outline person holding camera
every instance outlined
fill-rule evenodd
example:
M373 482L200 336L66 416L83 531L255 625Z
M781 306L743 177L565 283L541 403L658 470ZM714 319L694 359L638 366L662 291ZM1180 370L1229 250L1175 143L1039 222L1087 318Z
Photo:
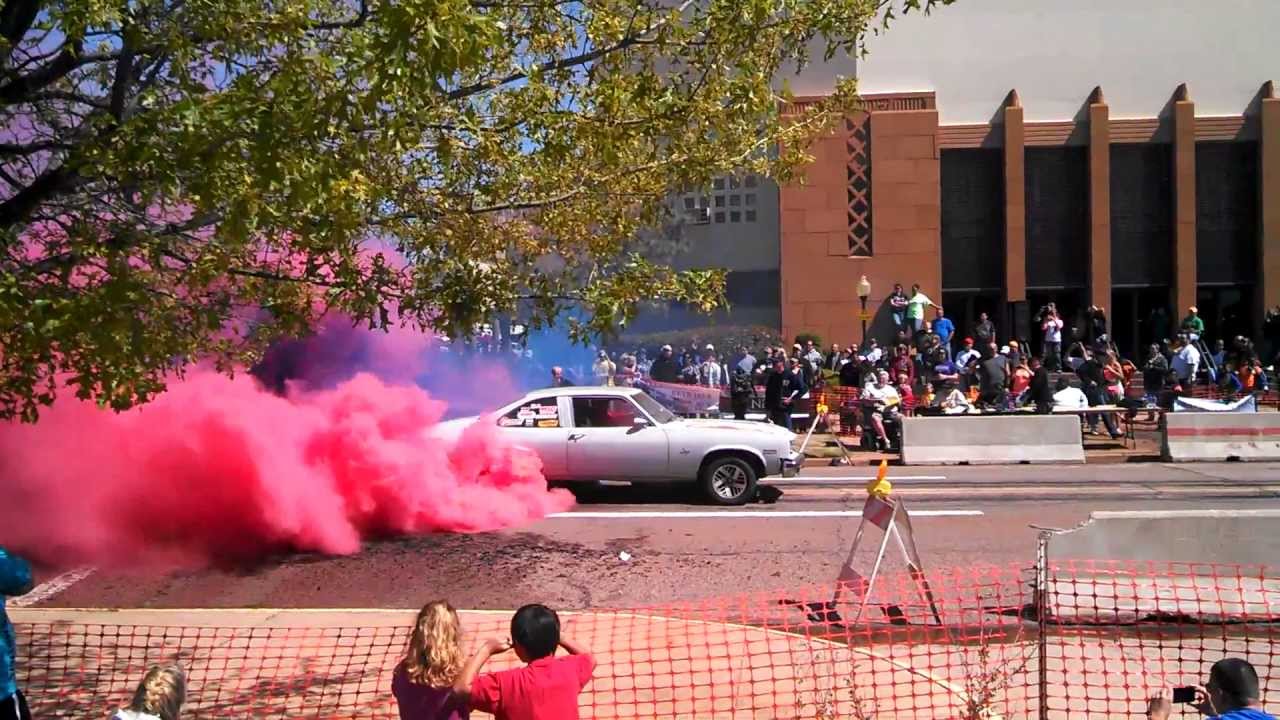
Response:
M1058 314L1055 304L1051 302L1042 307L1039 315L1043 337L1043 358L1047 371L1059 371L1061 367L1061 350L1063 322Z
M1215 663L1211 668L1208 681L1203 687L1176 688L1169 694L1162 692L1149 700L1147 716L1150 720L1166 720L1171 717L1173 703L1189 704L1205 716L1218 720L1275 720L1274 716L1262 710L1259 679L1256 671L1248 661L1240 658L1225 658Z

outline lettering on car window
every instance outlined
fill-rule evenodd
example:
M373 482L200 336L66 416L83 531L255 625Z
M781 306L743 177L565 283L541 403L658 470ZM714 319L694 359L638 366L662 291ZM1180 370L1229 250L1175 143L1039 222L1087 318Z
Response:
M509 411L498 419L498 425L502 427L555 428L560 427L558 404L556 398L540 398L521 405Z

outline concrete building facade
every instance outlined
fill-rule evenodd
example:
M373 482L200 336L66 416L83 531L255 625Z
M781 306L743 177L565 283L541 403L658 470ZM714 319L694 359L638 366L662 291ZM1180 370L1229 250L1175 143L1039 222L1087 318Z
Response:
M1107 309L1114 335L1128 353L1175 327L1188 306L1197 305L1216 336L1258 332L1265 310L1280 303L1280 106L1270 75L1280 68L1280 49L1261 28L1280 25L1280 2L1238 0L1220 7L1187 0L1123 4L1100 0L1063 3L1046 0L965 0L927 16L909 15L870 41L867 61L814 67L789 82L807 101L821 96L837 74L855 67L866 108L809 149L814 158L800 182L779 192L783 334L814 332L836 341L861 340L856 284L863 274L871 281L872 333L886 335L888 318L880 304L895 282L917 283L947 310L963 333L984 310L996 320L1001 336L1037 339L1033 319L1044 302L1055 301L1073 325L1090 304Z
M1105 0L964 0L925 15L907 15L869 42L866 61L847 59L812 66L788 81L800 105L825 95L839 75L856 73L865 107L808 149L813 157L799 182L774 190L761 181L756 203L776 192L770 219L750 226L708 219L692 263L768 274L776 261L778 324L786 337L809 331L835 342L862 341L857 283L864 274L872 284L870 332L888 336L888 312L881 304L895 282L920 285L965 331L979 311L995 318L1001 336L1037 340L1033 320L1041 305L1053 299L1072 325L1090 304L1105 308L1123 350L1135 354L1142 344L1176 327L1187 306L1198 305L1214 336L1258 332L1266 309L1280 304L1280 101L1272 79L1280 69L1280 47L1264 28L1280 27L1280 4L1271 0L1237 0L1219 5L1190 0L1124 4Z

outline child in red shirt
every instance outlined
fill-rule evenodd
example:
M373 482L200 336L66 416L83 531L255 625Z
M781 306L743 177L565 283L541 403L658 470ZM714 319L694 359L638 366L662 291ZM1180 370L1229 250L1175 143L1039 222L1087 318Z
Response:
M560 637L560 623L556 613L543 605L534 604L521 607L511 620L511 641L490 640L485 643L467 663L455 684L455 692L469 694L471 709L493 714L497 720L575 720L579 718L577 696L590 681L594 666L594 659L585 649L568 639ZM524 663L525 667L475 677L489 657L512 649ZM569 655L555 658L556 648L564 648Z

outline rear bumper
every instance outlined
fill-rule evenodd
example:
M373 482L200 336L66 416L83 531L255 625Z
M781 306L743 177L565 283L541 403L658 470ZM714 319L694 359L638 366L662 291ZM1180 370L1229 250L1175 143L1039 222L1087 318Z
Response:
M793 452L792 455L782 458L780 464L780 475L785 478L795 477L798 474L804 463L805 457Z

